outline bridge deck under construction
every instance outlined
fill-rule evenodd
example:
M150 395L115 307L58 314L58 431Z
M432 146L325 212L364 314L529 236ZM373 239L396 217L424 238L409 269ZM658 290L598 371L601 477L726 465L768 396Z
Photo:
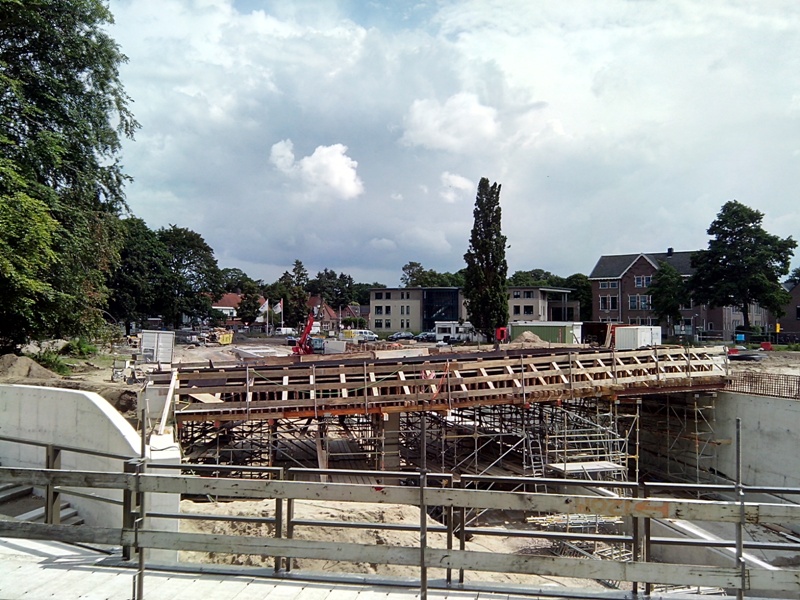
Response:
M220 367L183 367L150 375L150 385L169 386L168 403L174 402L174 414L176 422L231 421L450 410L480 406L524 404L581 398L614 398L637 395L721 389L725 384L728 373L724 348L658 347L632 351L530 349L501 352L466 353L369 360L349 358L345 355L298 362L285 359L274 364L254 364Z

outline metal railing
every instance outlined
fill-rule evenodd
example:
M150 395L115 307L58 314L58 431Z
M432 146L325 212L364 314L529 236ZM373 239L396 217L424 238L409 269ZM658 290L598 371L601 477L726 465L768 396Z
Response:
M112 473L0 467L0 481L41 486L73 486L123 490L126 510L119 528L0 521L0 536L118 545L140 552L148 548L253 555L274 558L274 572L283 574L292 569L291 559L318 559L398 565L419 569L417 584L423 595L427 595L429 569L442 569L446 576L444 586L451 584L451 571L458 571L460 584L465 571L510 573L631 582L635 591L644 583L648 592L652 584L715 586L739 592L750 590L796 593L800 570L763 569L742 559L747 549L800 551L800 543L767 544L734 540L681 540L650 535L652 520L668 519L730 523L737 527L762 523L800 523L800 506L793 504L744 502L742 494L737 501L685 500L670 497L676 490L709 493L775 493L775 489L738 486L689 486L613 484L630 490L630 498L607 494L602 482L518 478L458 477L450 474L365 471L350 472L379 479L380 484L339 484L300 480L332 472L310 469L293 469L282 478L256 479L229 476L209 477L180 473L157 474L153 472L178 468L174 465L147 464L133 459L127 472ZM369 528L389 532L415 529L399 523L346 522L294 517L296 502L306 500L331 502L354 507L361 503L399 504L419 508L418 544L392 546L300 539L294 536L301 527L311 532L325 528ZM485 509L510 512L610 516L630 522L628 531L602 532L466 527L465 511ZM631 562L478 551L467 546L469 536L501 536L534 540L594 542L631 547ZM271 500L274 504L273 514L254 516L146 514L141 499L151 492L217 498ZM151 519L198 519L269 524L273 536L196 533L152 529ZM654 545L679 545L729 549L738 561L731 567L651 562ZM503 491L502 487L547 486L553 493ZM427 515L431 507L440 507L443 524L429 525ZM779 488L782 495L800 494L800 489ZM518 592L541 593L540 589L519 588ZM194 464L179 467L197 470ZM269 474L280 475L279 468Z

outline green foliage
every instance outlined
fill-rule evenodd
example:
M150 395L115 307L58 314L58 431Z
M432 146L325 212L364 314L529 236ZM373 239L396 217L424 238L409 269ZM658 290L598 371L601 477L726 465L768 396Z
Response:
M544 286L563 287L567 287L564 278L542 269L534 269L529 271L517 271L508 279L508 285L518 287L539 287Z
M129 101L118 78L118 65L126 60L105 30L113 18L101 0L41 0L33 2L0 2L0 204L6 226L0 227L0 303L4 312L0 319L0 344L6 348L27 340L80 334L103 326L99 311L106 301L105 274L117 259L118 216L125 208L123 189L126 178L117 159L121 135L131 136L137 125L127 107ZM20 239L20 224L28 222L30 231ZM19 252L18 258L9 262L9 251Z
M60 375L65 376L71 374L71 370L59 353L51 349L44 349L31 356L31 358L44 367Z
M222 277L213 250L197 232L172 225L157 231L157 237L167 250L166 276L158 291L156 302L156 307L163 316L166 323L178 328L181 324L182 316L186 316L194 323L210 316L213 301L221 297L224 291Z
M344 273L338 274L334 271L325 268L306 284L306 291L312 296L320 296L331 307L336 308L347 305L355 300L355 296L354 287L355 283L352 277Z
M352 317L347 317L342 319L342 326L346 328L366 328L367 324L365 319L360 317L356 318Z
M500 184L495 183L490 186L488 179L482 178L479 183L473 215L474 220L469 247L464 257L466 263L464 287L465 302L468 316L473 327L489 339L493 339L495 328L507 325L508 320L507 265L505 255L506 239L501 230Z
M564 281L564 287L570 288L574 290L569 296L570 300L577 300L580 304L580 320L589 322L592 318L592 293L591 284L587 275L579 273L568 276Z
M790 274L787 279L787 283L794 285L800 284L800 267L796 267Z
M237 315L245 324L249 325L255 322L257 318L260 314L259 310L261 306L260 301L261 295L258 287L255 282L245 282L243 287L242 294L237 310Z
M661 261L658 269L652 278L650 290L652 308L659 321L664 321L673 325L680 322L682 318L680 307L688 303L689 296L685 281L679 272L669 263Z
M253 285L259 288L263 286L263 282L252 279L240 269L236 268L226 268L221 270L222 284L225 292L232 293L244 293L245 286Z
M94 356L98 353L98 348L84 337L78 337L71 340L60 350L60 354L66 356L79 357L83 358L87 357Z
M789 302L790 296L778 281L789 272L790 260L798 243L790 237L783 239L768 233L761 227L764 214L734 200L725 204L706 232L713 238L709 241L708 249L694 254L692 258L692 265L696 270L689 283L692 296L697 303L706 303L712 306L735 306L742 310L745 328L750 326L749 306L756 302L779 317L783 315L783 305Z
M147 317L156 313L158 294L165 288L169 274L166 269L169 259L168 251L155 232L149 229L141 219L135 218L121 220L121 239L120 262L110 273L108 285L111 291L108 309L113 316L124 324L126 333L130 333L132 323L143 324Z
M41 316L41 307L56 296L50 276L51 269L57 263L57 256L53 249L54 232L59 224L50 216L46 204L29 196L23 191L25 184L4 161L0 160L0 181L5 192L0 197L0 351L4 353L11 351L31 337L39 339L47 334L48 326Z
M440 273L432 269L427 270L418 262L412 261L403 266L401 278L401 285L405 287L463 287L465 278L463 269L455 273L446 272Z

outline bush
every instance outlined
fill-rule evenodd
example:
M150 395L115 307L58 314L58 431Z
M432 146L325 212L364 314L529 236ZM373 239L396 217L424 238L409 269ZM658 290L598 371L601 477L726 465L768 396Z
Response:
M71 374L71 370L63 360L59 353L50 349L45 349L32 356L33 359L42 366L60 375L67 375Z
M82 337L71 340L61 349L61 354L63 355L75 357L88 357L96 355L98 351L97 347L91 343L84 337Z

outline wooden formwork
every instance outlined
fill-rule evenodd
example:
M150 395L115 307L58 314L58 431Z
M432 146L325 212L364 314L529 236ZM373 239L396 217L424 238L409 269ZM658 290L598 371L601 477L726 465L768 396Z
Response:
M727 365L722 347L706 348L659 347L632 351L597 350L585 351L522 351L514 353L485 353L383 360L350 359L326 360L278 365L253 365L210 368L179 368L173 372L157 372L150 375L150 386L165 386L172 382L169 402L175 401L176 422L298 418L340 415L449 410L469 407L544 402L585 397L607 397L722 388L726 383Z

